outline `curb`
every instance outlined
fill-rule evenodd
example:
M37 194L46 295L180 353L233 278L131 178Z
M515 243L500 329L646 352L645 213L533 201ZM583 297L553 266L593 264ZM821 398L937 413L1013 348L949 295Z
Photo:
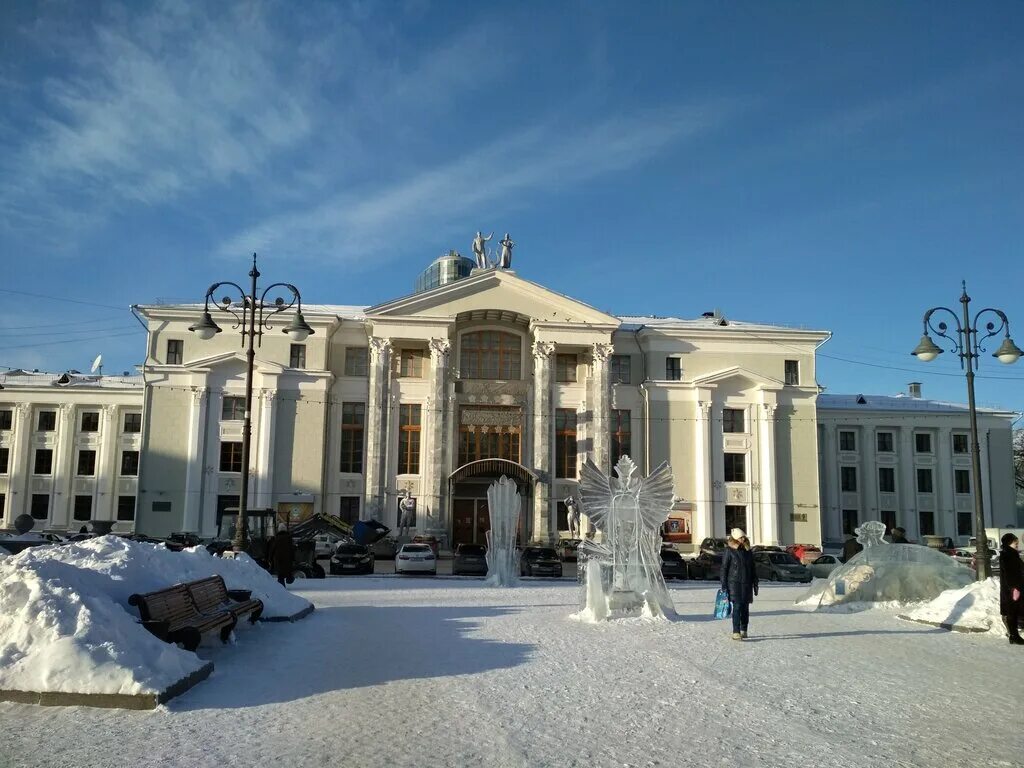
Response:
M299 620L305 617L314 611L315 606L311 603L309 606L296 613L289 616L261 617L258 621L261 623L294 622Z
M914 619L906 615L899 615L898 613L897 618L907 621L921 624L956 632L967 633L987 633L989 629L939 622L935 622L919 619Z

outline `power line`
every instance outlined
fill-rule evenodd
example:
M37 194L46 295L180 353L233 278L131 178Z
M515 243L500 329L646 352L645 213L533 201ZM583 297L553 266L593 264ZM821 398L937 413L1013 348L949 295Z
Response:
M102 335L93 337L87 337L59 340L55 341L37 342L20 345L16 345L0 346L0 350L32 348L40 346L44 346L64 344L121 337L131 335L136 335L139 331L127 331L129 332Z
M59 297L23 291L11 289L6 289L0 288L0 292L19 295L48 300L103 308L120 311L128 311L128 307L110 305L78 299L72 299L64 297Z

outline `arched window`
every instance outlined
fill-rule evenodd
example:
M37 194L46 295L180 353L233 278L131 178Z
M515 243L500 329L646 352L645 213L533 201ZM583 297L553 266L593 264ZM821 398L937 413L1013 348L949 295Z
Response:
M464 334L461 339L460 362L460 376L465 379L489 379L516 380L521 378L521 338L514 334L497 331L478 331Z

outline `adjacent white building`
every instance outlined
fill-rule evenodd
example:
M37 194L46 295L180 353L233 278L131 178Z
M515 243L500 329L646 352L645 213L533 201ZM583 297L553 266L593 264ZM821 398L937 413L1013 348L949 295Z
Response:
M92 520L115 521L114 530L130 530L134 527L143 422L142 407L144 389L141 376L94 376L75 373L54 374L15 370L0 375L0 510L5 527L12 527L14 518L25 512L35 519L35 529L76 530Z

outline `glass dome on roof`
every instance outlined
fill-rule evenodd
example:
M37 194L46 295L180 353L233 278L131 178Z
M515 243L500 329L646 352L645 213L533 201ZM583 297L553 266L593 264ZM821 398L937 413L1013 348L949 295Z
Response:
M452 250L433 261L417 278L415 283L414 292L420 292L436 288L463 278L468 277L475 264L473 260L463 256L456 251Z

